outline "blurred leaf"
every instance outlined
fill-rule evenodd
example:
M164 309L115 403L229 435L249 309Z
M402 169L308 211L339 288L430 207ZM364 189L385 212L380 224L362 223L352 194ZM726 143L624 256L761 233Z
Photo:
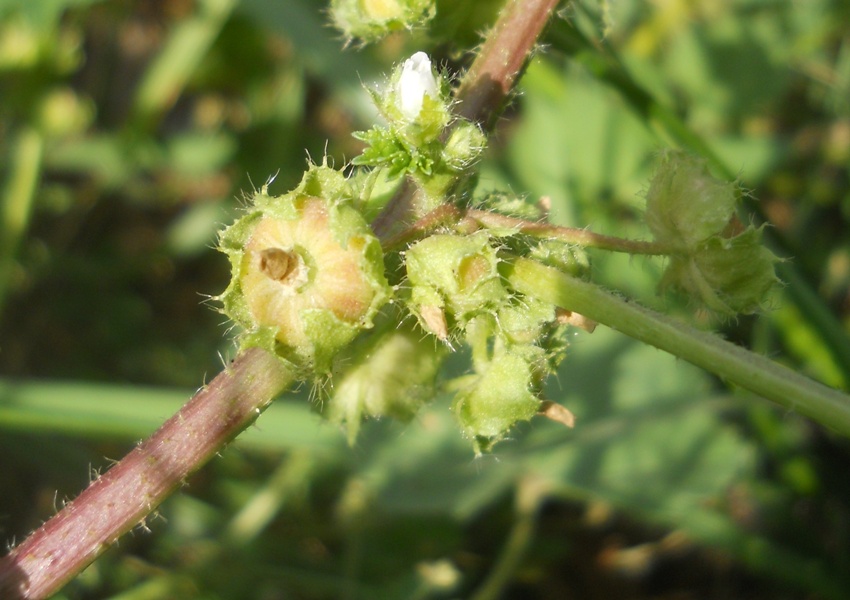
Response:
M99 3L103 0L40 0L36 1L26 0L0 0L0 18L14 11L18 11L22 14L38 29L47 29L53 26L58 20L63 12L68 9L79 8Z
M210 134L193 132L172 137L169 141L168 150L171 168L186 176L196 176L208 174L217 171L232 160L236 147L235 141L231 135L225 134Z
M0 429L53 432L93 439L137 440L146 437L161 425L164 420L175 413L191 396L191 392L128 386L114 386L67 382L18 382L10 380L0 380ZM312 414L308 402L293 403L281 400L273 404L258 421L257 425L239 437L239 443L249 446L278 450L302 447L320 451L343 445L343 438L336 430L323 424L318 416Z
M222 224L228 222L231 216L221 202L204 202L194 205L189 208L171 224L166 235L166 244L170 252L182 257L191 256L196 256L206 251L217 243L217 237Z

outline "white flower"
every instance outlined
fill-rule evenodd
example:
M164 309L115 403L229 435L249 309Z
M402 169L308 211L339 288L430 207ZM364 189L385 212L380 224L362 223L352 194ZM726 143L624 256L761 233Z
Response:
M405 118L416 121L422 108L424 95L438 100L438 82L432 70L430 59L426 53L419 51L404 62L397 86L399 101L399 108Z

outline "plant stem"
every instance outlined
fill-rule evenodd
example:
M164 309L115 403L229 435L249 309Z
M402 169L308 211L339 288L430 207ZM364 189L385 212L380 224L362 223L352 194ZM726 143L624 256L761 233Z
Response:
M201 467L239 433L252 423L280 392L293 383L295 376L278 360L263 350L251 349L239 355L228 368L197 394L156 432L95 481L76 498L0 561L0 596L5 600L35 600L49 597L90 563L122 535L141 523L160 503L185 482L186 477Z
M595 285L570 276L530 260L520 258L504 267L504 274L512 286L518 291L583 315L641 341L663 350L716 374L725 380L756 393L789 409L798 412L843 435L850 437L850 396L816 382L788 368L726 341L714 334L698 330L688 325L620 298Z
M406 229L382 241L382 247L385 252L400 248L408 243L413 241L442 226L455 226L464 218L461 210L452 204L442 204L418 220Z
M77 574L123 534L141 522L193 472L204 464L229 441L250 424L277 394L293 383L295 375L285 369L280 361L261 350L253 349L242 354L222 373L147 440L95 481L80 495L0 561L0 598L12 600L34 600L48 597ZM507 97L558 0L510 0L457 94L462 116L490 125ZM380 238L386 239L410 221L416 186L408 181L372 226ZM165 105L161 98L153 100L142 94L136 109L144 116ZM230 2L210 5L226 10Z
M443 204L422 217L408 228L385 240L382 245L385 251L396 249L427 234L437 228L443 226L452 226L465 232L474 231L482 226L497 229L508 229L518 233L556 239L585 248L592 248L638 255L669 255L677 253L677 249L660 242L633 240L598 234L586 229L558 226L543 222L534 222L514 217L477 209L469 209L463 210L451 204Z
M506 99L510 94L539 37L559 0L509 0L476 59L462 81L456 95L459 104L457 112L461 117L481 123L485 130L491 129Z
M586 229L557 226L542 222L532 222L517 218L490 212L474 209L470 209L466 211L467 216L487 227L514 229L518 232L555 239L587 248L594 248L632 254L655 255L668 255L677 252L668 245L656 242L633 240L598 234Z

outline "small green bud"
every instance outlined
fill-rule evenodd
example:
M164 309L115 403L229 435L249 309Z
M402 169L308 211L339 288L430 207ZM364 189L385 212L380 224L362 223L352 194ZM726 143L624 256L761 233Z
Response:
M756 312L761 308L770 291L779 281L775 274L774 266L778 258L761 244L761 230L751 227L733 238L714 237L704 242L690 255L672 256L662 279L662 287L671 286L701 300L711 310L723 315L748 314Z
M442 152L443 161L451 170L462 171L478 160L486 145L486 137L477 124L467 121L460 121L455 126Z
M331 381L333 393L324 404L324 413L329 420L345 425L350 443L355 441L362 420L367 417L389 416L405 421L411 419L422 405L433 396L435 380L446 350L443 346L435 346L434 341L407 327L391 324L391 328L370 336L346 351L344 357L338 362L347 366L343 373L334 375Z
M434 235L417 242L406 251L405 258L408 280L411 287L409 306L418 317L422 327L445 340L445 333L434 326L432 315L437 311L441 311L450 319L449 328L455 324L462 326L478 314L492 312L507 299L508 293L503 284L497 268L499 260L488 233L482 231L468 236L441 234Z
M720 181L710 174L704 161L681 152L668 151L661 155L658 168L647 195L647 219L649 227L658 241L669 245L674 249L662 279L662 287L674 288L702 301L709 310L726 315L755 313L763 304L773 286L778 282L774 268L778 258L762 245L760 228L734 226L735 208L741 194L736 184Z
M349 39L356 38L368 43L376 41L393 32L423 25L435 15L435 0L332 0L330 10L334 23Z
M527 198L504 192L493 192L488 194L476 201L476 208L530 221L540 221L546 218L546 212L543 207L539 204L531 202ZM503 231L504 235L513 235L516 229L512 227L506 227Z
M534 344L544 334L544 330L551 327L556 318L555 306L532 297L522 297L504 305L498 312L497 322L499 326L499 333L509 342L513 344Z
M692 248L710 237L718 235L726 228L733 216L738 199L738 188L736 184L718 180L711 175L704 160L678 151L665 151L660 155L656 171L647 194L646 221L656 240L684 249Z
M230 259L232 270L231 283L220 297L224 312L245 330L241 340L242 346L261 346L299 367L326 374L336 352L351 341L361 329L372 327L372 318L391 295L385 278L381 246L362 217L350 204L354 196L342 174L327 167L312 165L296 190L283 196L270 197L265 187L253 197L248 213L220 234L220 248Z

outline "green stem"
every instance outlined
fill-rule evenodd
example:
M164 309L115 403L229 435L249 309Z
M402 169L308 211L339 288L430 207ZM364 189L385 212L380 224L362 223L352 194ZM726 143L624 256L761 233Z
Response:
M12 146L7 183L3 192L0 216L0 312L8 293L16 255L22 238L28 227L37 188L40 177L44 146L43 135L29 127L24 127L18 133Z
M850 438L850 396L811 380L788 368L726 341L711 333L704 332L669 317L654 312L616 296L595 285L570 276L530 260L521 258L503 268L510 285L518 291L583 315L632 337L675 355L718 375L724 380L754 392L787 408L802 414Z

